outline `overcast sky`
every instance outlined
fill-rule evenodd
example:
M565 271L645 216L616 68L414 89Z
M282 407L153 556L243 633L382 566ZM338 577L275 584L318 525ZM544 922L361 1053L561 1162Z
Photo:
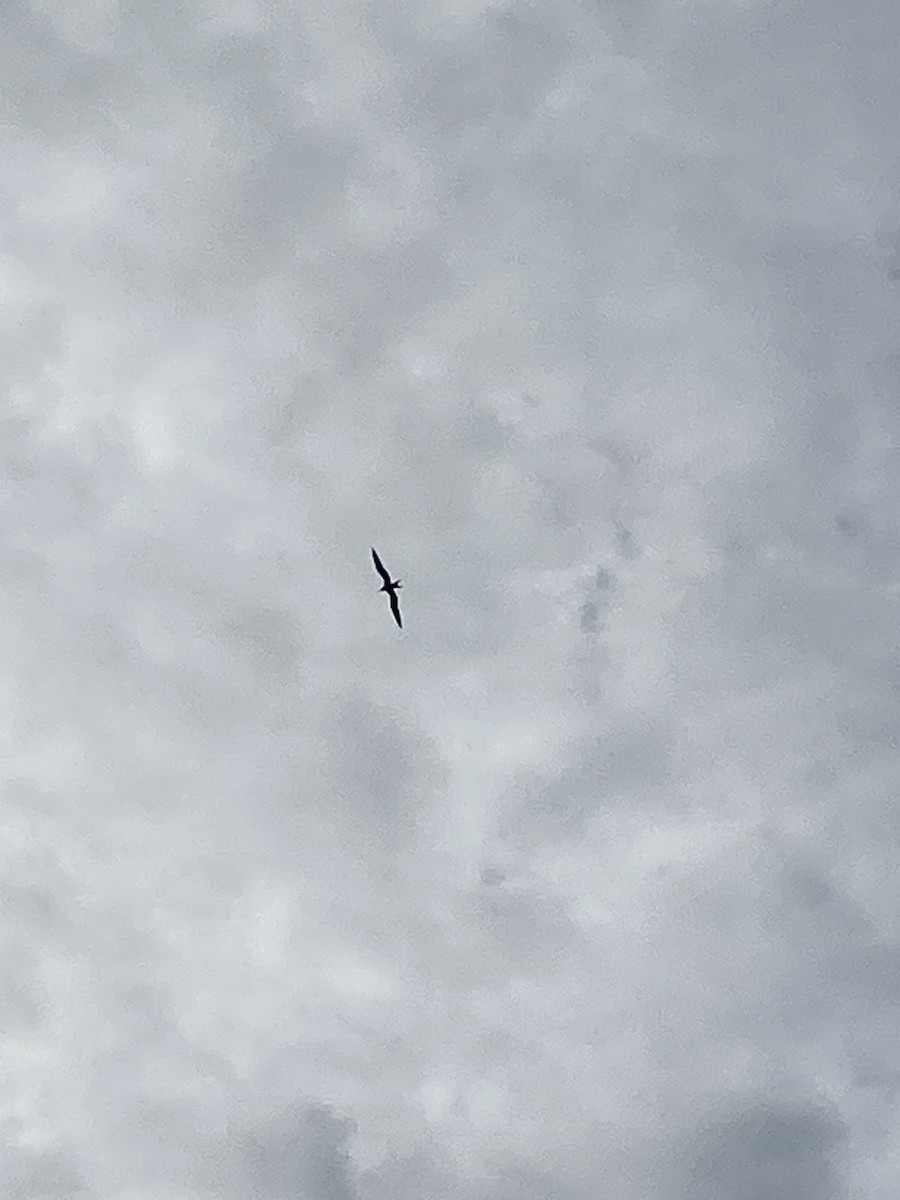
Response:
M321 0L5 0L0 37L2 270L0 838L0 1193L8 1200L887 1200L900 1196L900 758L900 458L900 11L895 0L509 0ZM404 630L395 628L369 556L373 544L403 586Z

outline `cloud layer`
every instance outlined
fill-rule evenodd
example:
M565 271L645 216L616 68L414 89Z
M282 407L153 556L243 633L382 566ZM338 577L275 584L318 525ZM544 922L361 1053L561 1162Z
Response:
M900 915L896 896L900 423L897 416L900 242L895 5L634 2L377 4L335 0L314 13L280 0L119 5L40 0L9 5L0 49L4 108L2 342L7 401L0 429L3 690L2 1190L10 1199L595 1200L845 1200L896 1196ZM404 632L394 629L368 557L373 543L404 586Z

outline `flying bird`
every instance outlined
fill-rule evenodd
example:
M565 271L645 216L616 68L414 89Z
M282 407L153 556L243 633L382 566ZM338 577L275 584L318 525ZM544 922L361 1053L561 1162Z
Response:
M372 555L376 570L382 579L383 584L379 591L389 593L391 610L398 627L402 628L402 622L399 607L399 599L396 591L403 585L400 580L392 581L389 574L384 567L376 551L373 546Z

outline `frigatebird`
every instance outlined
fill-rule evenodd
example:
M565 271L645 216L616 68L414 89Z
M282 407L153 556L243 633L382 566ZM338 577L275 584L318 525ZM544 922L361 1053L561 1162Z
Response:
M391 610L398 627L402 628L402 622L399 607L399 600L396 590L403 586L400 580L392 581L389 574L384 567L376 551L373 546L372 554L376 570L382 579L383 584L379 591L389 593Z

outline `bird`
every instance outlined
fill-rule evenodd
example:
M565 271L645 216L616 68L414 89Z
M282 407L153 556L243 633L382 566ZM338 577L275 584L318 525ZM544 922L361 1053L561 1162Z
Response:
M402 629L402 622L399 607L399 600L396 590L403 586L401 580L392 581L389 574L384 567L374 547L372 547L372 555L375 567L383 582L380 591L388 593L390 600L390 607L397 625Z

